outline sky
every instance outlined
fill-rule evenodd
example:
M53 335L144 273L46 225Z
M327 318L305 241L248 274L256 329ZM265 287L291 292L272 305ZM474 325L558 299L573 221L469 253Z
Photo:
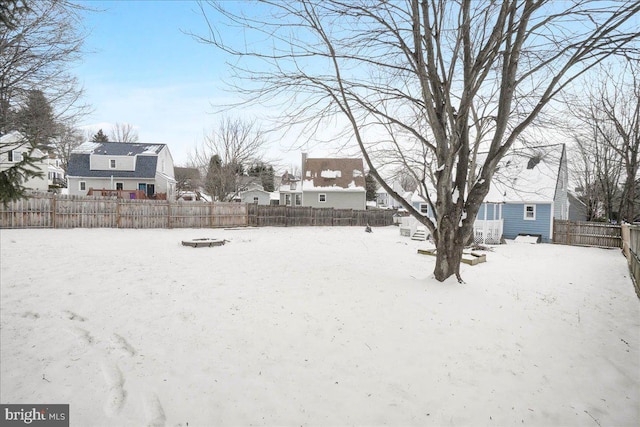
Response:
M92 113L79 125L95 133L101 127L106 134L115 123L128 123L137 130L140 142L167 143L177 166L185 165L195 148L203 143L205 134L217 128L223 114L216 111L214 106L228 102L234 95L227 90L222 80L229 76L224 57L212 46L200 43L187 33L207 34L206 22L195 1L94 1L78 0L77 3L95 10L84 14L84 24L89 34L85 42L85 54L75 71L85 91L85 101L92 106ZM301 152L291 149L292 141L275 140L272 135L266 155L267 160L272 159L277 163L277 169L288 169L290 165L299 166ZM238 112L229 112L225 115L249 120L260 118ZM313 156L325 155L319 152Z

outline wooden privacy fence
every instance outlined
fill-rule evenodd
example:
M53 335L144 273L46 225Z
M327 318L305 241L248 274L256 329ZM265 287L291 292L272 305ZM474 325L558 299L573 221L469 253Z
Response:
M640 225L630 225L626 224L622 226L623 242L623 250L628 262L631 275L633 279L636 293L640 299Z
M321 208L281 206L268 206L249 204L248 209L249 225L256 226L377 226L393 225L394 210L364 210Z
M174 202L163 200L135 200L112 197L55 195L51 193L36 193L28 198L9 203L6 207L0 204L0 228L198 228L252 226L314 226L318 225L335 226L339 225L352 226L384 226L393 224L393 211L385 210L360 210L300 207L261 206L253 204L234 203Z
M95 196L66 196L47 193L32 195L28 198L9 203L7 207L0 205L0 228L190 228L246 226L248 221L246 204L228 203L172 202L164 200L134 200Z
M591 246L607 248L622 248L621 226L617 225L594 222L574 222L563 220L554 220L553 235L553 243L579 246Z

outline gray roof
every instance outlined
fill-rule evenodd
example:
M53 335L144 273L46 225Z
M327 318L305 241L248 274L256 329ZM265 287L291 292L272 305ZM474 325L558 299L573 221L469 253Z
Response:
M157 166L157 155L165 146L165 144L146 144L111 142L102 143L88 142L81 145L71 153L69 161L67 176L70 176L108 178L108 177L121 178L155 178ZM138 155L135 171L113 170L90 170L90 154L98 155L129 156Z

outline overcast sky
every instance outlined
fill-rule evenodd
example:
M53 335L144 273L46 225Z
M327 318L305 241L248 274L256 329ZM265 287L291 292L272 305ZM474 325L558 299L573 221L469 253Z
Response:
M167 143L177 165L184 165L196 145L203 143L205 131L216 128L221 116L215 113L212 104L221 104L234 95L227 92L221 79L229 74L222 55L213 47L199 43L185 32L207 34L206 23L196 3L191 1L79 1L77 2L98 11L85 14L85 24L89 33L85 45L86 53L76 72L86 91L85 101L93 106L93 113L83 121L82 125L95 131L101 127L107 134L114 123L130 123L139 132L140 142ZM280 168L299 164L300 151L288 151L292 141L272 141L268 156L279 159ZM311 155L317 157L327 154L314 150Z

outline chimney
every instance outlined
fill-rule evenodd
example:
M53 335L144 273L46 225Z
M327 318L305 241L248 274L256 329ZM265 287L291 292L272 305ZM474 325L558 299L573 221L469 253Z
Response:
M301 158L301 181L304 181L305 177L305 173L306 173L305 169L306 165L307 153L303 152L302 151Z

